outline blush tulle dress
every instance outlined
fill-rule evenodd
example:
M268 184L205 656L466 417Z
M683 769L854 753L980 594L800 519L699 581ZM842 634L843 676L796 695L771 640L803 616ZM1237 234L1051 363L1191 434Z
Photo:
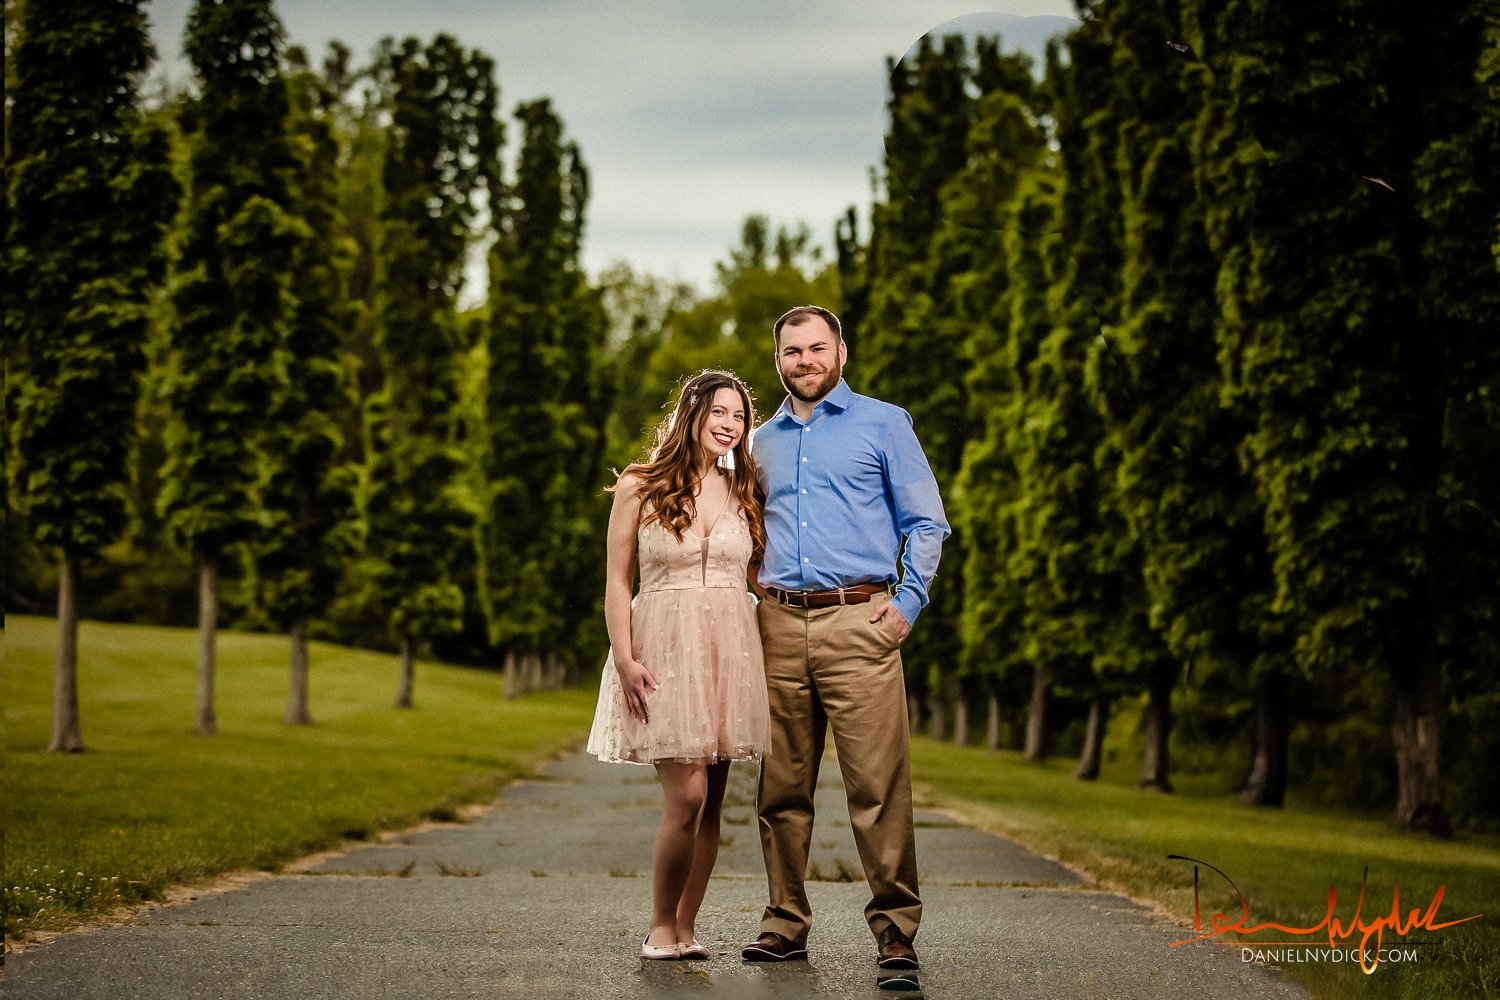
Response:
M678 539L657 521L637 528L637 556L641 582L631 610L631 634L634 656L653 674L659 686L647 699L649 723L630 717L625 708L622 687L611 652L604 666L597 708L586 750L603 761L647 764L660 761L686 762L761 759L770 749L769 713L761 645L752 596L747 589L746 568L753 549L749 526L731 494L705 538L697 522Z

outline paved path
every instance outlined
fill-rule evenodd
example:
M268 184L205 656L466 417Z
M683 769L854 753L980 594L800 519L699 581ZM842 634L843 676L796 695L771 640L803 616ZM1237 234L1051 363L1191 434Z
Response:
M866 898L833 760L825 763L812 865L822 880L809 885L816 916L808 963L750 964L739 959L739 945L754 936L766 893L753 817L754 767L736 764L726 798L724 846L699 925L699 938L714 951L709 962L644 962L637 957L650 909L650 843L660 803L653 772L643 767L601 764L574 754L546 766L543 778L507 788L495 807L467 824L434 828L355 848L304 873L273 876L237 890L139 914L128 926L71 934L10 956L0 990L7 1000L256 1000L421 1000L425 998L764 998L913 996L882 991L862 911ZM1277 972L1241 963L1234 951L1205 944L1171 949L1182 933L1121 896L1077 890L1073 873L1004 840L962 826L940 813L918 813L919 856L925 912L919 943L923 995L944 1000L1306 998Z

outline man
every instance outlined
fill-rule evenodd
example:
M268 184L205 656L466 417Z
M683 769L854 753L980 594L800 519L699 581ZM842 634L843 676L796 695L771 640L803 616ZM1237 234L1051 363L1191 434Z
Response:
M777 369L789 396L756 433L752 448L766 498L767 549L758 576L759 614L772 719L772 752L762 762L758 795L759 826L770 891L759 938L742 950L747 961L804 959L811 914L804 879L813 826L814 795L827 729L831 724L858 852L873 896L864 911L884 969L917 969L914 939L921 914L915 853L904 676L899 649L926 601L944 538L950 533L934 477L904 409L853 392L840 376L848 355L837 316L819 306L802 306L786 312L773 326Z

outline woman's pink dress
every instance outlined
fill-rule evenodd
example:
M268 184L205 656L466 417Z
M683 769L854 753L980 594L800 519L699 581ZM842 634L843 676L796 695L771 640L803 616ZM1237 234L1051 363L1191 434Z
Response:
M631 718L625 710L622 687L611 653L604 666L598 705L586 750L605 762L758 760L770 750L769 715L761 645L752 595L747 589L746 568L752 552L752 535L740 509L731 498L704 539L700 523L691 526L679 541L657 521L637 528L637 554L641 583L632 605L631 630L634 656L653 674L660 687L647 696L649 723Z

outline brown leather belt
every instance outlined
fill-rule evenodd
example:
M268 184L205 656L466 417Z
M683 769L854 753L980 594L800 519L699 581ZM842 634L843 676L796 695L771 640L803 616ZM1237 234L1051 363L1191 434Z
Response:
M890 585L883 583L866 583L828 591L786 591L768 587L765 589L767 596L781 604L803 608L819 608L844 605L866 603L876 594L890 592Z

